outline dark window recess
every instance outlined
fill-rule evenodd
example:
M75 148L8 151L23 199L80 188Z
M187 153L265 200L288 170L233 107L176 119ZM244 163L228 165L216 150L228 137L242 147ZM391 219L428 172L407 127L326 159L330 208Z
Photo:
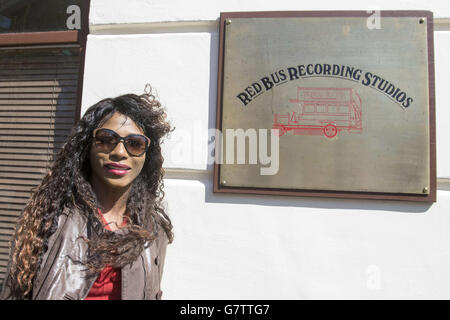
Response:
M80 60L79 53L81 49L77 46L56 48L36 49L0 49L0 287L3 283L10 253L9 243L17 220L28 200L33 190L39 185L55 155L62 147L74 123L77 103L78 77Z
M68 18L72 16L72 11L67 14L67 8L72 5L77 5L81 10L82 0L0 0L0 33L34 32L53 31L64 31L68 30L67 23Z

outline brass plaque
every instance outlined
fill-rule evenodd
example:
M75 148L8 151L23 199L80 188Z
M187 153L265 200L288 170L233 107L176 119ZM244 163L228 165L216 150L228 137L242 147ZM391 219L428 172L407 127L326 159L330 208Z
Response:
M215 147L221 150L222 160L215 171L216 191L239 189L290 191L348 192L348 196L367 193L405 195L417 195L430 202L430 193L435 192L432 177L435 155L429 144L434 140L429 125L434 125L434 105L434 92L430 92L430 30L431 12L413 12L412 16L381 11L378 17L373 17L365 12L351 12L347 15L325 12L313 14L270 14L266 16L247 14L222 14L220 99L218 109L218 128L224 136Z

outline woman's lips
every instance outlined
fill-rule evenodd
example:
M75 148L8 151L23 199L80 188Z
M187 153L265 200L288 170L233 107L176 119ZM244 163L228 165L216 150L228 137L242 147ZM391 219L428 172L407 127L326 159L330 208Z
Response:
M111 173L115 175L122 176L128 173L128 172L131 168L126 165L117 163L109 163L105 165L105 167L109 173Z

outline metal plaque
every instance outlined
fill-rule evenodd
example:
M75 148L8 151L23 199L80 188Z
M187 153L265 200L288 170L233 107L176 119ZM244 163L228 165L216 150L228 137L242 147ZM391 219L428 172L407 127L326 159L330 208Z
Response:
M426 201L435 201L434 72L433 66L432 13L427 11L326 12L293 12L221 13L221 24L217 126L222 138L216 140L216 151L222 158L215 165L215 192L244 192L273 194L354 197Z

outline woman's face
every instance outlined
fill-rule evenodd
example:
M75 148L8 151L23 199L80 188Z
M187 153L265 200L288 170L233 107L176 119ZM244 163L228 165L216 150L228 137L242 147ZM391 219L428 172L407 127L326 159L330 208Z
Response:
M90 163L92 174L92 182L107 188L119 189L128 187L140 173L144 165L146 154L144 153L139 156L132 156L126 151L123 140L116 145L112 151L108 152L103 151L100 147L97 147L94 141L91 146L90 153ZM112 130L122 137L134 134L144 135L143 130L133 121L128 117L120 113L114 113L112 117L105 122L100 128L103 128Z

